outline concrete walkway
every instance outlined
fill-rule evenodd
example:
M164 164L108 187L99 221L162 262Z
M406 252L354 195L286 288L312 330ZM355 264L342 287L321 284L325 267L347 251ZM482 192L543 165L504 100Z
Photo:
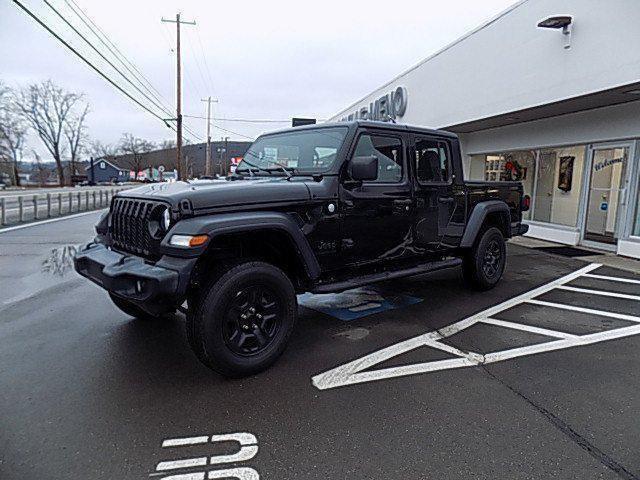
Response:
M594 256L574 257L576 259L588 263L599 263L603 265L636 273L640 273L640 260L622 256L609 252L604 251L582 246L575 246L577 248L594 252ZM561 244L550 242L529 237L519 236L509 240L510 243L530 248L561 246L566 246Z

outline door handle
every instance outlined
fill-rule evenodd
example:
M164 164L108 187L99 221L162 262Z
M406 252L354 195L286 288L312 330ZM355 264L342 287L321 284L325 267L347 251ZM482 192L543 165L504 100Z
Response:
M411 209L412 204L413 206L413 200L411 199L395 199L397 200L393 200L393 211L397 213L404 212L409 212Z
M438 202L442 203L446 203L446 204L455 202L453 197L438 197Z

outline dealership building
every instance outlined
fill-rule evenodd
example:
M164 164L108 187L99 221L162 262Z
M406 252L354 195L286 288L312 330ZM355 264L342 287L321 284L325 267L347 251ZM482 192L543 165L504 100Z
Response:
M521 180L533 206L526 215L530 236L569 245L582 245L610 251L640 259L640 0L524 0L419 63L336 115L332 121L360 118L374 119L439 128L455 132L460 135L466 178L481 180Z

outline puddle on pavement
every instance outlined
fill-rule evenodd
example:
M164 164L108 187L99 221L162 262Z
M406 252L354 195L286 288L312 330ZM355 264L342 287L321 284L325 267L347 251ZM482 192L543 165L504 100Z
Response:
M58 277L63 277L73 270L73 258L78 250L78 246L74 245L66 245L62 247L52 249L48 257L42 261L41 272Z
M21 257L19 267L20 275L12 275L12 281L0 290L0 306L6 306L36 296L41 292L52 287L56 287L76 278L73 266L73 258L80 246L71 244L51 249L46 255L30 255Z
M370 332L369 329L358 327L360 328L354 328L344 331L338 333L333 336L338 337L344 338L348 340L355 341L361 340L368 336Z

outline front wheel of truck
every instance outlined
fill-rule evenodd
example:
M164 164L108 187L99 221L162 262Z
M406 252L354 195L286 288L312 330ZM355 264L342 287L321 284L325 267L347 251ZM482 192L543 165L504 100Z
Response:
M273 265L258 260L236 264L214 279L199 292L191 296L187 318L187 337L198 359L208 367L227 377L243 377L257 373L271 366L283 352L293 329L297 315L297 302L294 287L285 273Z
M480 290L488 290L494 287L498 283L502 276L506 263L506 248L504 236L500 230L494 226L483 231L474 245L466 254L463 260L463 274L466 281L474 288Z

